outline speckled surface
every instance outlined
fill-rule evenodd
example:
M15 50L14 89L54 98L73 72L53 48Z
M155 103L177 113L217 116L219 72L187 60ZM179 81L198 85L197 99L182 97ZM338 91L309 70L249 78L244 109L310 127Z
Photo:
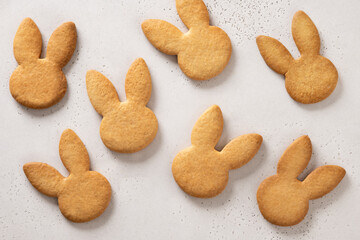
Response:
M212 23L224 29L232 39L233 55L224 72L212 80L199 82L188 79L179 68L175 57L159 53L146 39L139 24L148 17L166 20L185 30L176 12L174 1L159 0L125 1L26 1L0 1L0 80L0 150L1 154L0 183L0 239L224 239L360 239L360 102L359 33L358 28L360 5L358 0L339 1L331 0L306 1L284 0L270 1L250 0L234 1L206 0ZM171 163L176 153L190 144L191 129L202 112L213 104L218 104L223 111L225 128L218 147L222 147L231 139L244 133L255 132L263 136L264 142L256 158L240 169L231 171L229 184L222 194L215 198L206 200L189 197L176 185L171 173ZM78 31L78 43L73 58L64 69L68 82L68 90L63 100L51 109L33 110L21 106L11 97L8 86L10 75L17 65L12 52L12 42L18 26L24 17L32 17L39 27L46 45L53 30L65 21L75 21ZM102 144L99 134L100 117L92 107L86 92L85 77L87 69L96 69L110 78L117 89L121 99L125 99L124 80L130 64L138 57L145 58L152 76L153 90L149 105L159 120L159 130L154 142L142 151L131 154L120 154L110 151ZM264 178L274 174L277 162L285 149L293 140L307 133L313 142L313 157L303 177L317 166L328 164L338 164L346 169L347 175L335 190L323 198L311 201L309 213L303 222L293 227L277 227L264 220L257 206L255 190ZM101 173L111 182L113 193L109 207L102 216L88 223L78 224L70 222L61 215L56 200L38 193L27 180L21 166L28 161L43 161L55 167L63 174L68 174L59 159L58 144L62 131L67 128L74 129L89 150L92 168ZM335 64L339 72L339 83L333 94L325 101L312 105L304 105L294 102L286 92L283 77L267 67L257 49L255 37L260 34L270 35L280 40L295 57L299 55L291 36L290 26L293 14L300 9L304 10L317 25L321 38L321 53Z

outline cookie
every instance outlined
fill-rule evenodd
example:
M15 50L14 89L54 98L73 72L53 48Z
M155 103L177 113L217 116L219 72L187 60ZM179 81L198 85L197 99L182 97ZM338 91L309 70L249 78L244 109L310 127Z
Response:
M259 187L257 193L257 200L260 211L266 220L274 224L281 226L291 226L297 224L303 220L308 212L309 204L309 200L317 199L325 195L334 189L338 185L345 175L345 170L339 166L331 165L322 166L317 168L308 175L303 181L299 181L297 178L307 166L312 154L312 147L311 142L308 136L302 136L294 141L285 151L279 161L277 167L277 174L269 177L262 182Z
M69 61L76 47L77 35L75 24L71 22L64 23L53 32L49 40L45 59L40 59L42 44L41 34L36 24L30 18L26 18L21 23L16 33L13 45L14 55L19 65L12 74L10 78L10 91L14 99L19 103L30 108L40 109L49 107L59 102L63 97L67 89L67 82L62 69Z
M267 36L258 36L256 40L260 53L268 66L276 72L285 76L285 86L288 93L295 101L306 104L316 103L325 99L333 92L337 84L338 78L338 73L332 62L326 58L320 55L320 39L318 31L311 19L303 11L299 11L293 16L292 27L292 35L301 56L295 60L285 46L275 39Z
M219 140L223 129L223 118L221 110L217 105L214 105L207 109L197 121L192 131L191 138L191 146L178 153L172 163L172 171L174 179L183 191L192 196L202 198L211 198L221 193L226 187L228 180L228 174L229 170L236 169L244 165L251 160L258 151L262 142L262 137L257 134L248 134L240 136L234 139L229 143L220 151L215 150L215 146Z
M223 30L215 26L209 26L209 15L206 6L202 0L176 0L176 6L178 14L183 22L189 30L185 35L175 26L163 20L151 19L147 20L142 23L142 30L149 41L160 51L169 55L177 55L178 64L183 72L190 78L196 80L206 80L214 77L221 73L230 59L232 50L230 38Z
M59 149L60 157L65 167L70 173L68 177L63 177L56 169L45 163L35 162L31 162L24 165L23 169L29 181L37 190L46 195L52 197L57 197L60 210L63 215L72 222L86 222L96 218L102 214L109 204L111 197L111 186L105 177L98 172L89 170L90 166L89 157L88 153L84 145L78 136L72 130L68 129L63 132L60 140Z
M88 71L86 75L86 84L88 95L93 106L98 113L103 116L100 127L100 135L104 144L111 150L123 153L129 153L136 152L146 147L152 142L156 135L158 127L157 119L155 115L146 105L150 99L152 87L150 74L147 66L145 62L142 58L138 58L131 65L126 76L125 83L125 89L127 100L123 102L120 101L115 88L111 82L102 74L94 70Z

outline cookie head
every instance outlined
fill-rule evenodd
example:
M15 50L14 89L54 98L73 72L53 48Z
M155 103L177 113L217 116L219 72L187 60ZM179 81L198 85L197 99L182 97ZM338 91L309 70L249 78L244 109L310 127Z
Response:
M337 84L338 76L337 70L330 60L319 55L318 56L306 57L302 57L295 61L288 71L285 75L285 86L290 96L296 101L308 104L309 103L315 103L323 100L329 96L334 90Z
M64 216L74 222L82 222L97 218L99 216L104 212L109 203L111 192L111 186L105 177L99 173L94 171L89 171L79 174L71 174L64 183L63 188L58 197L59 208ZM86 204L83 203L86 198Z
M229 61L231 54L231 43L229 38L223 30L214 26L209 26L206 31L196 28L190 30L189 33L184 36L183 41L184 46L183 50L178 53L178 62L181 69L186 75L195 80L206 80L216 76L223 71ZM204 41L204 39L209 39L208 41Z
M260 197L261 201L258 201L259 208L264 217L272 223L278 225L283 226L294 225L298 223L303 220L306 215L308 211L309 205L309 201L301 186L300 182L296 180L290 181L287 179L282 178L278 176L271 176L264 181L259 188L257 193ZM287 188L287 191L282 190ZM288 199L291 198L291 201Z
M114 151L126 153L135 152L144 148L152 142L156 135L157 127L157 120L155 114L150 109L143 106L141 108L136 104L132 104L128 102L120 103L107 115L103 119L100 126L100 135L104 144L110 149Z
M40 59L42 44L41 34L37 26L30 18L26 18L20 25L17 31L14 41L14 55L19 65L11 75L9 85L11 93L15 100L25 106L32 108L44 108L52 106L62 99L67 89L67 84L65 76L62 69L69 61L75 49L77 36L75 24L71 22L64 23L54 31L50 38L47 48L46 58Z
M126 102L120 102L118 95L114 86L105 76L98 72L93 70L88 72L86 78L87 91L91 102L97 112L103 116L103 119L100 126L100 135L103 142L108 148L114 151L125 153L129 153L138 151L146 147L152 142L156 135L158 127L156 116L146 105L150 98L151 94L151 77L145 62L143 59L137 59L131 66L127 74L125 82L125 90L127 98Z
M262 182L259 187L257 193L257 199L260 211L266 220L274 224L281 226L290 226L300 223L305 217L309 208L309 200L319 198L328 193L335 188L345 175L345 170L339 166L329 165L323 166L316 169L306 177L304 181L297 180L298 175L305 169L311 157L312 151L311 142L308 136L303 136L294 141L286 150L279 161L277 168L277 174L269 177Z
M262 137L257 134L248 134L236 138L226 145L222 151L218 151L214 149L221 135L223 127L223 119L221 111L219 107L215 105L205 111L201 117L197 121L193 129L191 136L191 146L179 152L173 160L172 168L172 172L175 180L181 189L192 196L202 198L208 198L213 197L221 193L226 187L228 180L228 174L229 170L238 168L242 166L252 159L260 147L262 142Z
M197 148L193 146L178 153L173 161L172 167L173 177L181 189L186 192L195 197L203 198L207 198L215 196L222 192L226 187L228 180L228 166L220 158L220 153L214 150L213 151L209 150L204 152L201 148Z
M273 38L265 36L261 36L257 37L257 43L259 50L267 65L276 72L285 75L285 84L287 91L292 98L296 101L307 104L314 103L321 101L328 97L334 90L337 84L338 78L337 70L330 60L320 55L320 40L317 28L308 16L303 11L299 11L293 16L292 29L293 38L298 48L301 55L299 59L294 59L284 45L277 40Z
M10 91L12 95L16 100L16 101L25 106L32 108L45 108L56 104L65 95L67 88L67 82L65 76L57 64L41 59L36 60L36 61L25 64L19 65L12 74L10 80Z
M226 33L218 27L209 25L209 15L206 6L202 0L176 0L176 7L180 18L189 30L185 35L175 26L165 21L154 19L147 20L142 23L142 28L145 35L151 43L159 50L166 54L178 56L178 62L181 69L187 76L195 80L206 80L216 76L224 70L231 56L232 49L230 39Z
M88 153L84 145L80 139L72 130L69 129L64 131L61 137L59 147L60 157L65 167L70 173L69 177L64 177L55 169L49 165L44 163L33 162L25 164L23 168L27 178L36 189L45 195L58 198L59 207L63 215L72 222L87 222L101 215L107 207L111 198L111 188L110 184L104 176L97 172L89 170L90 165Z

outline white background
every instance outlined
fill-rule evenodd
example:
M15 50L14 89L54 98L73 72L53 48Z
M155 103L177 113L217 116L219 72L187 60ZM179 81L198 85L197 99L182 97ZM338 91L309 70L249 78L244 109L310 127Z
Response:
M188 79L178 67L175 56L168 56L157 51L143 35L140 25L144 19L157 18L169 21L185 31L184 27L176 12L175 1L160 0L113 1L9 1L2 0L0 4L0 169L0 239L360 239L360 70L359 21L360 1L316 0L301 1L289 0L266 1L256 0L206 0L212 23L224 29L232 40L233 52L230 62L221 75L208 81L200 82ZM264 142L255 158L240 169L231 171L228 185L222 194L212 199L197 199L189 196L179 189L172 176L171 164L175 154L190 144L190 133L197 118L212 104L219 104L224 114L224 131L218 146L219 150L231 139L242 134L256 132L263 136ZM143 57L149 66L153 85L152 97L148 105L155 113L159 122L159 131L154 141L145 150L132 154L120 154L110 151L103 145L99 135L100 117L93 108L86 93L85 76L87 70L95 69L106 75L116 86L121 99L125 100L124 79L130 64L138 57ZM43 37L44 49L53 30L63 22L72 21L76 23L78 35L77 47L72 59L64 69L68 82L68 91L60 103L46 110L33 110L21 106L11 97L8 86L10 75L17 65L12 53L12 42L19 23L26 17L31 17L39 27ZM335 190L321 199L311 201L309 212L304 221L294 227L277 227L264 220L258 209L256 198L257 187L263 179L275 173L278 159L289 144L302 134L309 134L313 144L313 157L303 177L319 165L336 164L346 168L346 176ZM42 161L54 166L64 175L68 174L62 165L58 153L58 144L62 131L69 127L79 135L89 151L92 169L100 172L111 182L113 193L111 203L102 216L88 223L79 224L70 222L61 215L55 198L49 198L36 191L27 180L22 170L23 164L30 161ZM314 21L321 35L321 53L335 64L339 73L339 83L331 96L322 102L311 105L299 104L290 98L284 87L284 78L267 67L259 53L255 41L257 35L263 34L278 38L296 58L298 52L292 39L290 29L292 16L298 10L304 10Z

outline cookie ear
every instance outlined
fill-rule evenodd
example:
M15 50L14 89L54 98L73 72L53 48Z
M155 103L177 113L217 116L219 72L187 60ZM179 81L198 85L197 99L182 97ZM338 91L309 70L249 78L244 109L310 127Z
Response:
M147 66L145 62L142 58L138 58L133 62L128 71L126 77L125 83L125 87L126 97L128 101L135 102L141 105L146 105L151 97L152 86L150 73Z
M59 149L60 157L64 165L69 172L74 174L89 171L89 165L90 165L88 153L83 143L80 139L72 129L67 129L62 133L59 145Z
M57 28L52 34L49 40L46 54L46 58L58 64L62 68L68 63L72 56L76 47L77 38L76 25L72 22L66 22Z
M294 141L285 151L279 161L277 167L277 172L279 175L286 176L291 178L295 178L305 169L307 165L310 160L312 153L312 147L310 139L308 136L302 136Z
M42 39L41 34L37 26L33 20L29 18L25 18L21 23L16 33L13 44L13 48L14 54L16 61L20 64L27 61L33 61L38 60L41 54L42 44Z
M229 169L234 169L239 168L249 162L255 155L258 151L262 143L262 136L255 134L247 134L238 137L234 139L224 147L224 148L221 152L221 158L229 164Z
M114 105L120 102L118 95L114 86L105 76L98 72L94 70L89 70L86 75L86 86L88 95L91 102L96 111L103 116L108 112L111 111Z
M181 19L188 29L189 28L203 25L208 26L209 24L209 16L208 11L206 6L202 0L176 0L176 5L177 11Z
M334 165L325 165L327 166L322 166L316 169L307 176L303 182L303 186L310 192L309 199L314 199L319 198L325 195L334 189L338 185L345 175L346 171L341 167Z
M218 105L213 105L204 112L200 117L195 124L192 131L191 138L191 143L196 146L210 148L214 148L217 143L220 139L223 128L223 118L221 110Z
M301 54L311 54L318 55L320 51L320 39L318 31L316 27L312 21L307 14L302 11L297 11L294 16L292 23L292 32L293 38Z
M176 55L180 52L181 46L181 42L183 34L178 28L171 24L165 21L161 20L154 19L150 19L143 22L141 26L143 31L145 35L152 45L160 51L166 54L171 55Z
M294 60L290 53L282 43L275 39L267 36L259 36L256 38L256 42L258 46L260 53L262 56L267 65L276 72L284 75L289 69Z
M31 163L26 163L23 167L24 172L26 176L32 185L40 192L48 196L53 197L57 197L58 194L61 188L62 182L64 178L57 170L49 165L44 163L34 162L29 162Z

